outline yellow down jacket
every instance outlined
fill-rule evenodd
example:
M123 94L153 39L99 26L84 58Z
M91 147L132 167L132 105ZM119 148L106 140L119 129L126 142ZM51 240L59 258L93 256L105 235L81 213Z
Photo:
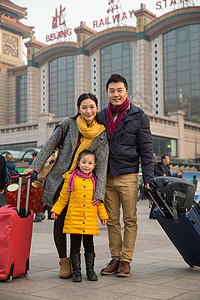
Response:
M51 211L59 215L67 204L69 200L69 203L67 213L65 219L63 230L64 233L74 234L97 235L99 234L98 217L102 220L108 219L108 215L105 208L103 203L101 203L97 206L93 206L91 202L93 198L93 184L91 179L80 178L79 176L76 176L74 183L73 191L71 192L68 191L68 185L69 179L71 174L67 174L65 178L64 184L59 197L57 201L54 205Z

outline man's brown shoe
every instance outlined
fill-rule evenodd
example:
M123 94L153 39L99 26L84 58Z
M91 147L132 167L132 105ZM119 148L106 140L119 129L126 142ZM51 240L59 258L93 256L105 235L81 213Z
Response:
M120 277L126 277L130 276L130 263L129 263L125 261L120 261L119 263L119 267L117 272L117 276Z
M117 272L119 265L119 261L115 259L112 259L108 264L107 266L102 269L100 273L102 274L100 275L111 275Z

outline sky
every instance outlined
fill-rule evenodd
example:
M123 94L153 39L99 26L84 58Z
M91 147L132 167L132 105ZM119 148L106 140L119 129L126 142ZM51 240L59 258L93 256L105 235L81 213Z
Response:
M51 41L46 42L46 36L51 34L56 31L52 29L52 21L56 11L56 7L59 15L60 5L66 10L62 14L64 17L67 28L72 29L72 35L68 35L68 41L76 42L76 35L74 32L74 28L79 27L81 21L84 21L88 27L97 31L100 31L107 28L106 26L102 27L105 22L105 18L109 16L107 12L110 3L116 4L118 2L120 6L119 13L125 13L125 17L126 25L131 26L136 26L136 19L133 13L130 19L130 13L131 11L140 9L141 2L142 3L146 4L146 8L158 16L160 16L174 9L174 6L170 2L180 2L177 0L143 0L139 1L133 0L123 0L119 1L113 0L10 0L16 5L27 8L27 20L21 20L22 23L28 26L34 26L34 36L39 41L47 44L51 44ZM200 0L188 0L200 6ZM96 21L96 28L93 27L93 22ZM178 3L175 7L178 8ZM161 9L157 8L161 7Z

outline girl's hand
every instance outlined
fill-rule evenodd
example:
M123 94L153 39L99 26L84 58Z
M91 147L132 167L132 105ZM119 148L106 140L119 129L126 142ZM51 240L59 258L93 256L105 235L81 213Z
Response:
M105 226L107 224L107 220L101 220L102 227L103 226Z
M100 204L101 200L95 198L92 200L92 204L95 206L98 206L96 205Z
M52 213L51 216L52 219L56 220L58 216L56 213Z

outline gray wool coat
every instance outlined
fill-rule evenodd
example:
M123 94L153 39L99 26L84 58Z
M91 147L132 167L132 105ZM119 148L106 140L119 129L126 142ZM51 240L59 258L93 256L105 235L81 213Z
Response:
M53 204L54 196L59 187L63 181L62 175L69 169L76 147L79 135L79 131L77 125L76 120L69 118L65 118L61 123L65 137L61 151L60 151L56 162L47 177L44 188L42 199L43 202L51 207ZM97 177L97 183L94 198L104 200L106 183L107 171L107 163L108 159L109 149L107 138L106 131L103 131L99 136L95 137L90 146L89 150L95 153L96 157L96 161L95 174ZM57 147L61 139L62 130L59 125L53 132L33 162L31 168L37 173L39 173L44 165L48 157L52 154L53 150Z

